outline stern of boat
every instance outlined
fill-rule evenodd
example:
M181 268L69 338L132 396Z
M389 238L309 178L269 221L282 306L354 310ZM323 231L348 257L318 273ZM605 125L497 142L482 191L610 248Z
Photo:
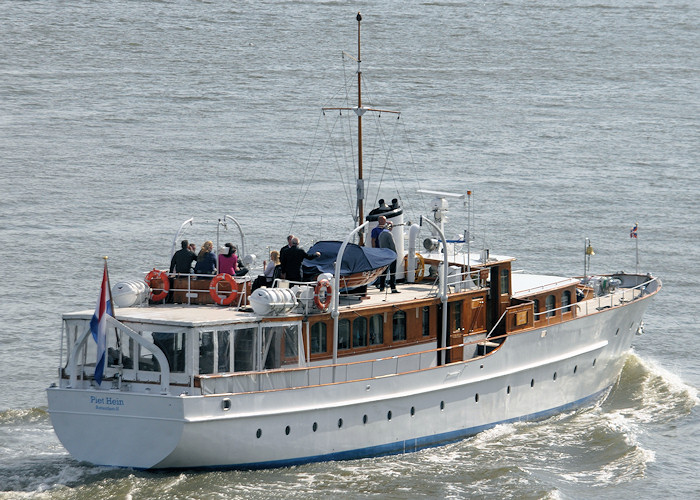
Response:
M182 434L183 425L181 397L156 394L128 394L117 391L84 390L54 387L49 387L47 391L50 418L58 438L69 453L77 460L99 465L141 468L149 468L163 460L176 448Z

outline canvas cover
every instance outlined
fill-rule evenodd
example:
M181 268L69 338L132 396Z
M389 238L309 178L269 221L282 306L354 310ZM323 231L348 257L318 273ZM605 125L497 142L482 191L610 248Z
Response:
M395 251L385 248L362 247L355 244L349 243L345 249L341 266L341 277L377 269L388 265L396 259L397 255ZM302 271L306 274L329 273L334 274L336 258L342 244L340 241L322 241L315 244L308 250L309 255L319 251L321 256L311 260L305 259L302 263Z

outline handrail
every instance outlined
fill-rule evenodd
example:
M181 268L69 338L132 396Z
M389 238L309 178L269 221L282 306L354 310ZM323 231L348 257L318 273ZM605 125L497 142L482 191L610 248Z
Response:
M112 316L107 315L106 319L107 323L119 329L134 341L153 353L160 366L160 382L162 394L168 394L170 382L170 368L165 354L154 344L148 341L137 332L119 321ZM79 350L83 348L86 340L91 332L88 327L74 345L69 359L68 368L70 375L70 383L69 387L74 387L77 383L77 365L76 360Z

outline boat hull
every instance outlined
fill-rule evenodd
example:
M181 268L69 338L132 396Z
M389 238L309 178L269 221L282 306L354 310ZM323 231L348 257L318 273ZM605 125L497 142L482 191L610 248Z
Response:
M537 419L590 404L604 398L620 374L648 300L638 300L623 307L608 309L574 320L509 336L495 352L483 357L408 373L356 381L266 392L183 396L58 388L49 388L49 411L58 437L74 458L96 464L148 468L251 468L283 466L316 461L346 459L408 452L464 438L501 423ZM111 404L106 400L99 405L95 398L111 398Z

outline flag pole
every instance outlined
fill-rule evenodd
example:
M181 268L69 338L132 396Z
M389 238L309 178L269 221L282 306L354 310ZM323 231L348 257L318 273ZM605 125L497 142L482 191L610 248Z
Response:
M107 278L108 291L109 295L110 307L112 314L111 314L114 318L114 310L115 304L113 300L109 275L108 268L108 256L104 256L104 267ZM115 328L116 339L117 347L119 351L119 363L121 366L122 362L121 336L119 331Z
M638 234L638 224L636 221L635 226L636 230L637 229L635 232L635 236L636 256L636 274L639 274L639 250L638 241L639 243Z

